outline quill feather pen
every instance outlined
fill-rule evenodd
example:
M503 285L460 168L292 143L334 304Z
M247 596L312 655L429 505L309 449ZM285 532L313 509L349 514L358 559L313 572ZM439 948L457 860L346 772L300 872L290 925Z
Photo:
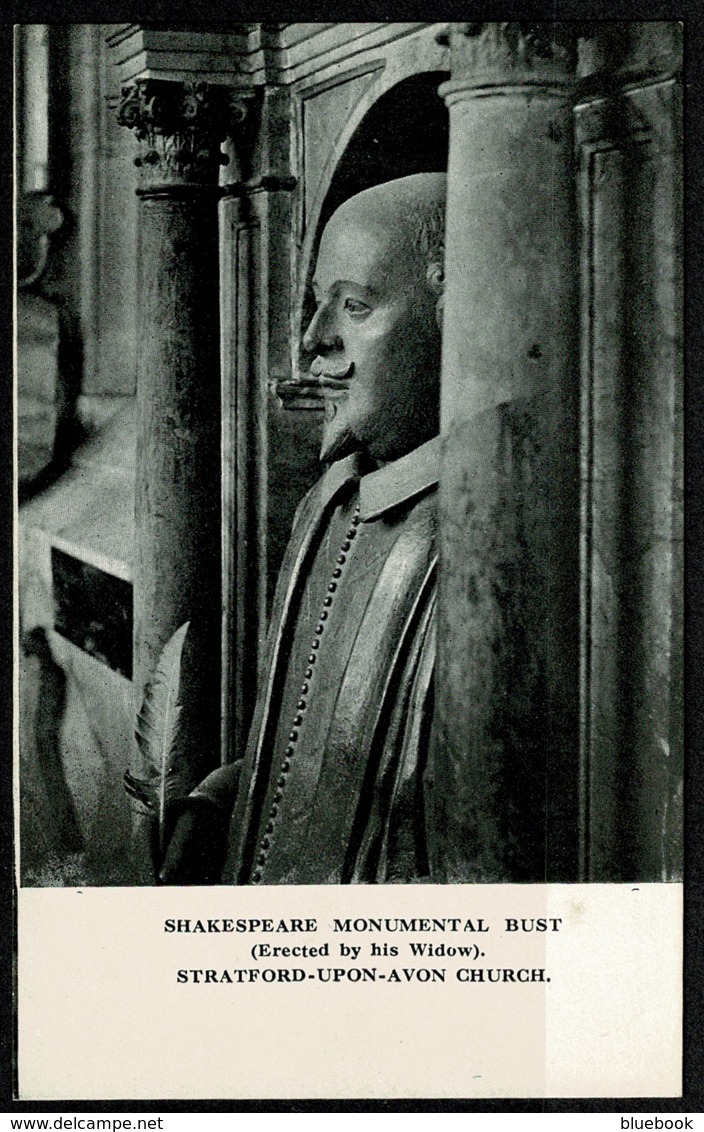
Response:
M181 661L184 644L190 623L186 622L172 636L161 653L154 676L146 686L144 699L136 721L135 736L145 764L146 778L136 778L128 770L124 778L126 791L152 812L158 820L159 850L164 853L166 817L168 806L188 794L189 784L185 770L178 765L178 740L182 705L179 698L181 677Z

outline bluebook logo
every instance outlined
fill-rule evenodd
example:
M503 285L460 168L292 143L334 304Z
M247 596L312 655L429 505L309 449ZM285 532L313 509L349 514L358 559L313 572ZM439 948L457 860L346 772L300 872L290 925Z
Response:
M621 1129L633 1130L638 1129L693 1129L693 1123L689 1117L678 1119L662 1119L657 1117L641 1119L632 1117L621 1117Z

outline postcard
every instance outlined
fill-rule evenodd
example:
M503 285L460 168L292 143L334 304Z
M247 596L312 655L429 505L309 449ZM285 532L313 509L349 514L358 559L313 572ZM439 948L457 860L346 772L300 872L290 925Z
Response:
M600 22L434 22L18 25L16 31L17 373L17 1102L203 1101L682 1097L683 913L682 24L645 20Z

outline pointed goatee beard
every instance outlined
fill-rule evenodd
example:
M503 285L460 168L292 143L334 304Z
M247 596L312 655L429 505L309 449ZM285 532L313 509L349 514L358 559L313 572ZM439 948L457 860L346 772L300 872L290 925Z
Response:
M346 426L330 443L326 439L326 427L324 424L320 458L322 463L331 463L343 458L364 447L353 431Z

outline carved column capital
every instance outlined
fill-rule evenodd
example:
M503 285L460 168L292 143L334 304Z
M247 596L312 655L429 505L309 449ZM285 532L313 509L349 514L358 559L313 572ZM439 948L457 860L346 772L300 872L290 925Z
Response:
M143 78L122 87L118 113L118 123L133 130L140 146L140 152L134 163L139 168L143 187L216 184L219 166L228 163L229 158L221 152L221 144L247 116L246 96L228 88L200 82L178 82Z
M450 48L452 79L441 88L443 95L451 97L462 92L475 93L478 97L499 88L537 86L548 90L568 84L575 72L579 31L578 25L546 22L507 21L456 23L452 24L438 36L438 41Z

